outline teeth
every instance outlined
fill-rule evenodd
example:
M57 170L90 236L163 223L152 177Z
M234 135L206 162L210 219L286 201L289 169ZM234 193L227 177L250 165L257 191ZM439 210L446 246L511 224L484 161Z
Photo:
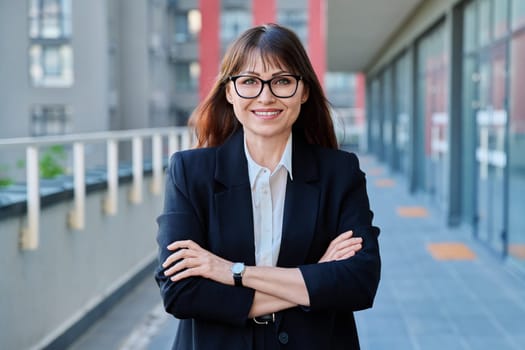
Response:
M263 116L271 116L276 115L280 112L276 111L269 112L261 111L255 111L255 114Z

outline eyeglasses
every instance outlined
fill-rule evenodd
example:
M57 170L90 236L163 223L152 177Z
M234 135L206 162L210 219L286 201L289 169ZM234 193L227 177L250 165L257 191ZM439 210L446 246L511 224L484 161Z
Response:
M268 84L270 91L275 97L282 98L289 98L295 95L298 87L299 81L303 79L302 76L289 74L284 75L280 75L268 80L264 80L256 76L246 75L230 76L228 80L233 81L236 92L241 98L252 99L258 97L263 90L265 84Z

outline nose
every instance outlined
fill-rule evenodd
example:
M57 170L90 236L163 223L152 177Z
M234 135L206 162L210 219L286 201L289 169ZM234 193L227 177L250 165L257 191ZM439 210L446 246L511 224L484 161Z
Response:
M258 97L259 100L262 101L266 102L269 101L273 101L275 97L271 91L270 86L270 82L264 82L263 85L262 90Z

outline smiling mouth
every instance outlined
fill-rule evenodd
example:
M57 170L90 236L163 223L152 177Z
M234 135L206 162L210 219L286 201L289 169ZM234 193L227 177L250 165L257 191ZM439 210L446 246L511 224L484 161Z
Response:
M253 113L254 113L256 117L263 119L272 119L278 116L281 112L280 110L268 111L255 111L254 109Z

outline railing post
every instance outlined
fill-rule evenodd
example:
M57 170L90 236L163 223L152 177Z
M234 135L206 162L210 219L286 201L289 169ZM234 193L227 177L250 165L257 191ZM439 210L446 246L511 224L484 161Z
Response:
M26 149L26 158L27 202L27 226L21 229L20 244L22 249L27 250L37 250L39 243L39 229L40 207L39 178L39 168L38 164L39 158L38 146L28 146Z
M172 133L170 133L168 137L168 146L169 156L170 156L178 150L178 135L174 132Z
M157 134L152 136L152 166L153 176L151 186L151 192L154 194L160 194L162 185L162 175L163 171L162 162L162 136Z
M71 228L79 230L84 229L85 225L85 163L84 144L80 142L75 142L73 145L73 157L74 195L74 209L69 214L69 224Z
M189 129L188 130L184 130L186 131L182 133L182 149L189 149L191 145L191 135Z
M143 139L139 136L135 136L132 140L132 162L133 182L132 187L129 198L131 202L137 204L142 202L143 175Z
M116 215L118 210L118 143L115 139L111 139L107 141L107 166L107 194L104 201L104 210L107 215Z

